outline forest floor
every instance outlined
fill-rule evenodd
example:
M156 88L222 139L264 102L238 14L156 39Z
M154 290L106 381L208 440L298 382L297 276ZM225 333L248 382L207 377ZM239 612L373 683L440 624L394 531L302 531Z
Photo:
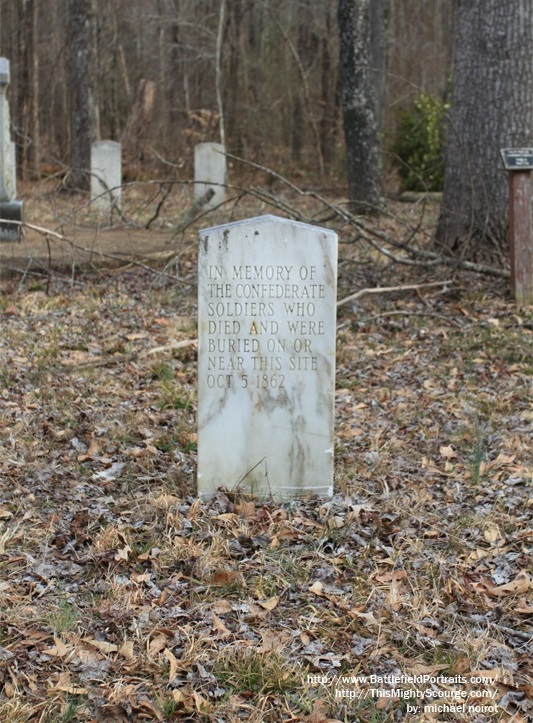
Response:
M339 307L337 343L335 494L332 500L259 501L225 489L208 502L196 499L196 229L232 219L219 210L176 235L190 205L181 189L151 224L162 242L157 260L136 258L124 269L103 269L96 263L82 274L74 263L66 274L49 264L2 281L0 314L0 722L175 721L322 723L329 721L527 721L533 712L533 450L531 390L533 324L530 313L512 304L505 281L447 271L448 285L368 295ZM365 287L412 284L446 278L385 263L340 234L339 299ZM81 198L34 197L29 222L64 236L53 241L73 250L73 230L91 226ZM159 200L151 200L137 216L139 230L153 216ZM254 197L237 210L248 216L268 212ZM375 220L394 234L396 220ZM435 218L429 214L418 227L428 229Z

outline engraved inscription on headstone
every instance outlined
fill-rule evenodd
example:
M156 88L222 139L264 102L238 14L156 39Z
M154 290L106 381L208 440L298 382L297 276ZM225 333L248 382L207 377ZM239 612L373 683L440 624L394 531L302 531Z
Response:
M214 208L225 201L225 186L227 182L227 174L225 150L224 145L217 143L202 143L195 146L194 155L194 177L195 183L194 197L196 202L205 197L207 191L212 188L213 194L205 204L205 209Z
M280 498L310 494L331 495L333 487L333 444L335 357L337 238L333 231L268 215L200 231L199 258L198 435L198 491L203 496L212 495L220 487Z
M121 201L122 168L121 153L121 143L108 140L94 142L91 147L91 202L99 211L110 211L115 204L120 209Z

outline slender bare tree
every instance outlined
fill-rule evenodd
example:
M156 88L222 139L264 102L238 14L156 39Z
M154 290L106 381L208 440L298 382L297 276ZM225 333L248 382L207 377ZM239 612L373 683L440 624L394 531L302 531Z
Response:
M381 147L380 140L381 96L383 64L383 4L382 0L338 0L338 20L340 43L340 71L342 103L348 170L349 196L353 212L373 212L382 204L381 179Z

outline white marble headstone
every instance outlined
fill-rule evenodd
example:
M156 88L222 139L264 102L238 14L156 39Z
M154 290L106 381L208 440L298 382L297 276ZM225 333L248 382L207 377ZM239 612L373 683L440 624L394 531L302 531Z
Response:
M210 187L214 193L204 208L213 208L224 202L225 198L225 186L227 182L227 171L226 164L225 149L223 145L218 143L202 143L195 146L194 157L194 178L195 182L194 191L194 197L196 202L203 197Z
M108 140L94 142L91 147L91 201L94 207L101 211L110 211L115 204L120 209L121 201L122 168L121 153L121 143Z
M16 150L15 143L11 141L10 128L10 118L9 105L7 97L7 90L10 80L10 64L8 59L0 57L0 241L15 241L20 239L21 227L12 221L21 222L23 214L23 201L16 201Z
M333 481L337 235L329 230L269 215L210 228L200 232L199 253L198 433L198 493L203 496L213 495L219 487L278 498L294 497L307 494L332 495Z
M5 58L0 58L0 201L12 201L16 196L16 175L15 144L11 141L10 130L10 117L9 106L7 98L7 90L10 80L10 67L9 60Z

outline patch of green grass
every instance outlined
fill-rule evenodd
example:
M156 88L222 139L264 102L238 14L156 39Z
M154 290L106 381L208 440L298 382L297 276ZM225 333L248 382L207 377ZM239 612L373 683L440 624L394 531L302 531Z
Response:
M228 687L234 692L277 693L294 690L301 686L301 674L298 669L275 652L261 653L253 649L243 648L236 648L222 653L215 660L213 671L221 685Z
M175 701L171 698L165 698L162 703L162 710L165 720L172 719L175 714L177 709L177 705Z
M259 598L270 598L275 596L280 590L280 581L277 576L263 575L258 576L248 580L249 587L253 588Z
M10 370L7 364L4 364L0 369L0 388L5 389L9 389L15 381L11 374L10 375Z
M180 442L179 437L173 434L169 434L165 433L156 438L153 442L154 445L159 451L167 453L179 448L180 448Z
M62 714L58 720L58 723L71 723L78 719L77 714L80 708L83 704L81 700L77 699L67 696L67 700L66 707Z
M487 460L487 449L486 436L480 423L476 420L476 421L472 430L468 436L470 438L472 446L468 458L468 463L473 482L477 484L482 476L482 464Z
M42 292L46 291L46 285L41 281L30 281L27 288L29 292Z
M47 622L54 631L56 635L73 631L80 619L80 613L76 605L70 602L66 598L61 598L47 616Z
M160 396L159 405L161 409L181 409L189 411L193 411L194 407L191 395L189 391L176 382L171 380L169 381L163 381L159 386Z
M168 364L164 362L157 362L152 368L152 374L154 378L165 382L169 382L173 381L175 375L175 371L172 365Z
M278 581L283 587L292 586L298 583L306 583L309 579L309 566L301 558L307 554L307 551L286 550L282 548L265 548L262 552L262 556L261 565L266 569L270 569L275 568Z

